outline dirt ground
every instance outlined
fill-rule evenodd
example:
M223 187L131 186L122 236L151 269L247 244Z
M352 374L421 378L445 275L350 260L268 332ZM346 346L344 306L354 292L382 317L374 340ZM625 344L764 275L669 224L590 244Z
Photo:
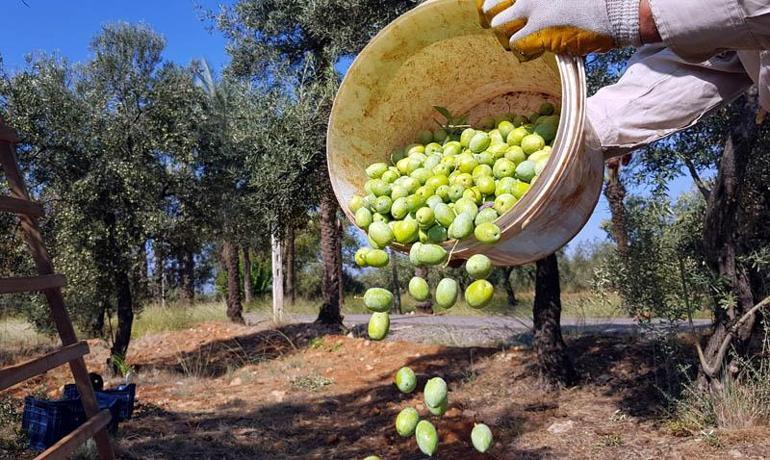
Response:
M441 376L448 381L450 408L443 418L432 418L441 439L436 459L661 459L770 458L770 428L696 433L670 428L660 390L668 360L649 343L625 336L582 336L568 339L582 378L580 386L554 393L538 390L531 366L534 354L524 346L494 348L441 346L436 344L393 341L376 343L349 335L330 334L312 325L297 324L274 328L264 324L251 327L212 322L190 329L145 337L132 343L128 360L135 368L138 404L133 419L122 424L116 441L121 459L360 459L372 454L387 459L423 459L413 438L399 438L393 425L397 412L410 405L426 416L420 392L404 396L392 384L393 375L402 366L411 366L419 376L418 391L429 377ZM66 368L10 391L19 398L43 386L52 397L67 380ZM488 455L475 452L468 441L474 420L490 425L496 440ZM92 341L89 366L103 373L108 351L102 342Z

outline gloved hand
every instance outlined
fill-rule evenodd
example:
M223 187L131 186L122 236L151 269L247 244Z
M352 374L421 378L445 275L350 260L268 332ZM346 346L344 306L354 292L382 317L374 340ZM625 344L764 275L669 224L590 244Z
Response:
M508 41L511 50L517 53L520 59L530 59L538 56L545 51L561 54L584 55L594 52L605 52L617 47L642 45L639 35L639 0L485 0L481 8L482 26L490 25L502 41Z

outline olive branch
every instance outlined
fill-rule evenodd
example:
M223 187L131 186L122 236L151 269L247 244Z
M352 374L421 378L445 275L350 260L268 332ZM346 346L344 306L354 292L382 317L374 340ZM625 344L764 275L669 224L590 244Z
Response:
M463 130L471 127L468 123L468 114L458 115L452 114L447 108L439 106L433 106L434 110L441 114L444 118L443 122L434 119L434 122L448 134L453 135L459 134Z

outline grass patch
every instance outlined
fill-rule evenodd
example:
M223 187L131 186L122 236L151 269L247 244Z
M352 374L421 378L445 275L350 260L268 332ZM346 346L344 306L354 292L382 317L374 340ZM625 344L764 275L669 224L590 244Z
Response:
M27 441L25 433L21 430L22 412L22 401L6 396L0 396L0 458L13 458L25 450Z
M602 436L601 441L602 445L606 447L620 447L624 445L623 439L622 439L621 435L617 434L609 434Z
M680 430L685 427L693 433L708 433L711 428L730 429L738 429L770 425L770 363L764 360L754 367L748 364L737 378L727 372L721 378L722 389L718 391L710 391L699 388L696 382L691 382L685 386L682 395L674 404L676 425Z
M181 353L177 353L177 362L182 373L188 378L194 379L197 378L209 378L214 376L213 366L215 358L212 353L210 348L205 349L200 349L195 352L187 354Z
M52 337L39 333L30 323L23 319L13 318L6 318L0 321L0 337L2 337L1 345L16 348L35 348L51 344L55 341Z
M132 332L132 338L138 338L147 335L161 332L178 330L190 328L201 323L215 321L227 321L225 304L220 302L210 302L190 305L171 305L164 307L154 304L143 309L134 322Z
M59 343L56 338L42 334L35 330L34 326L22 319L14 318L5 318L0 320L0 365L7 364L17 361L19 358L34 355L51 349Z
M334 380L322 376L314 375L308 375L302 376L296 378L291 381L291 385L298 390L309 391L318 391L334 383Z

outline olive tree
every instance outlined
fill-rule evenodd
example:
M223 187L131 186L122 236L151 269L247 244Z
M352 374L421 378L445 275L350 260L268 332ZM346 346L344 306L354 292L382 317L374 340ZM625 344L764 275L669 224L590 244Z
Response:
M255 156L266 150L266 137L273 115L270 104L265 102L271 97L248 82L237 81L229 77L216 81L206 64L202 62L198 80L208 96L205 111L204 133L201 139L201 153L196 164L202 179L202 183L208 194L209 218L214 223L212 236L221 242L221 253L222 265L227 274L227 316L234 322L243 322L241 292L240 247L249 247L254 241L254 236L270 229L270 214L259 207L263 199L263 189L258 183L254 183L251 167ZM274 151L269 151L269 155L276 156ZM268 186L272 188L276 185L272 183Z
M111 351L112 356L124 357L129 345L134 313L140 306L136 295L135 266L141 257L151 222L158 211L161 191L156 185L165 181L155 140L147 135L155 106L153 95L162 61L163 39L146 27L117 24L105 27L90 45L94 58L78 67L51 57L40 57L30 62L28 69L5 81L3 88L4 107L11 123L21 134L20 156L34 190L52 210L52 241L57 265L69 278L73 286L68 292L70 303L90 313L92 325L102 323L105 312L116 311L117 320Z
M267 0L239 0L233 5L211 15L229 42L228 51L233 59L228 72L239 77L264 81L276 66L282 66L306 76L300 80L301 84L318 84L324 88L338 84L339 76L333 69L340 56L356 54L374 34L397 16L416 4L416 0L397 0L383 1L367 0L345 1L333 0L289 1ZM306 156L307 168L314 173L302 179L305 184L312 181L317 191L315 197L321 222L321 242L324 271L324 302L318 317L319 322L337 324L341 323L340 296L342 279L341 236L337 204L328 181L323 142L325 127L321 124L310 127L316 143L305 147L315 153ZM325 95L324 112L318 115L320 120L328 119L332 92Z
M754 306L767 295L768 270L762 252L770 240L766 230L768 191L762 173L767 171L769 161L766 148L767 124L758 123L756 95L753 91L693 127L636 152L625 179L635 185L652 186L658 196L663 196L672 180L683 175L691 177L703 201L685 214L698 217L693 221L693 229L700 228L696 240L681 247L669 246L670 230L634 241L634 232L650 223L651 209L661 206L661 199L654 205L633 208L637 216L629 216L624 190L617 187L618 175L614 176L615 193L610 194L613 219L612 237L618 244L619 261L624 270L615 270L617 275L629 274L643 264L662 282L636 283L636 294L626 296L626 303L633 304L640 299L656 300L658 310L667 310L677 317L677 310L696 307L682 304L686 298L691 298L696 287L709 294L700 301L713 309L715 322L701 358L701 383L719 386L717 377L727 357L728 344L739 357L746 353L759 324ZM626 55L615 53L599 59L593 67L594 87L612 82L619 74ZM674 248L675 259L654 266L636 252L640 247L660 245L662 240L663 247ZM666 283L666 271L686 273L682 283ZM690 270L686 265L687 261L701 263L694 266L709 268L704 275L701 270ZM631 228L624 225L635 219L642 227ZM741 366L728 366L734 371Z

